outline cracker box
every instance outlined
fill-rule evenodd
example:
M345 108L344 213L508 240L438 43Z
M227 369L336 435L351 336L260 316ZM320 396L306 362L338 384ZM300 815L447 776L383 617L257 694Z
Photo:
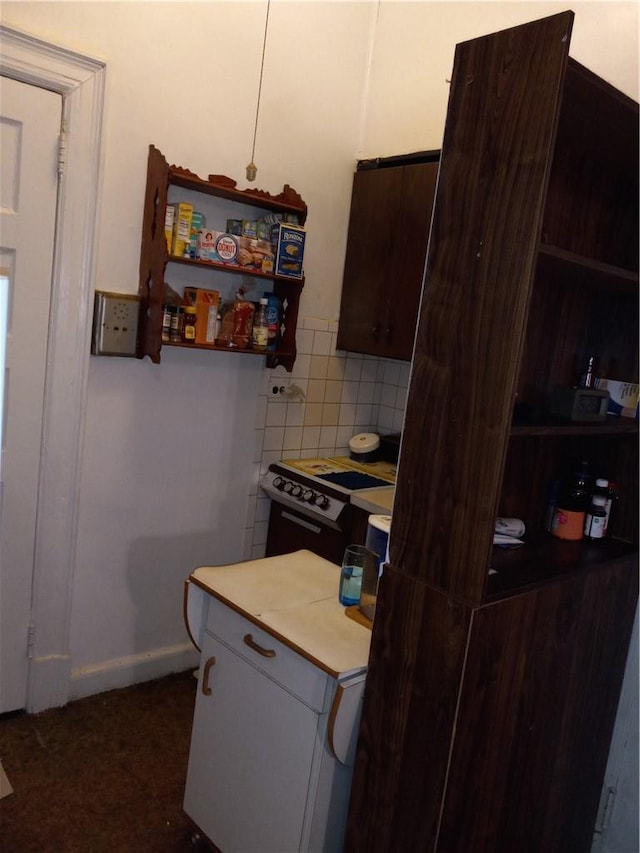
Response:
M189 203L181 202L173 204L174 210L172 254L181 258L185 252L185 248L189 246L192 216L194 211L193 205Z
M213 290L208 290L190 287L184 287L184 298L185 304L190 305L196 308L196 327L195 344L215 344L217 329L217 320L220 303L220 292Z
M272 226L272 243L274 250L276 275L302 279L303 273L303 260L306 237L305 228L287 223L278 223Z
M274 264L274 257L271 242L245 237L238 238L239 248L237 259L238 264L251 269L269 273L273 272Z

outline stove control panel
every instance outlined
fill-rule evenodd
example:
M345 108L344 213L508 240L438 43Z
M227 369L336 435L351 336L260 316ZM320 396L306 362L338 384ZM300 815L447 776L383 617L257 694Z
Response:
M268 471L261 480L260 485L263 491L273 500L294 507L303 513L312 517L323 520L332 527L348 502L348 496L343 500L326 494L303 482L299 482L277 472Z
M272 484L275 489L317 508L321 510L327 510L331 507L331 502L329 497L323 494L315 492L311 489L293 481L286 479L280 475L276 475L273 479Z

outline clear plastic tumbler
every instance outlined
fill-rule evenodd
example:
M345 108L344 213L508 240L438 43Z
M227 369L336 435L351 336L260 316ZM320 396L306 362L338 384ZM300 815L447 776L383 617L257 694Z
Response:
M369 563L376 561L376 555L364 546L360 545L350 545L345 550L342 562L339 591L339 601L344 606L358 605L360 601L362 582L365 567Z

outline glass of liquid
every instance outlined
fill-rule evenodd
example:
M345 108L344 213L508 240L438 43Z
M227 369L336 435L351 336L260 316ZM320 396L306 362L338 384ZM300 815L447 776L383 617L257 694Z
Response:
M360 601L363 575L366 567L368 572L377 560L375 554L362 545L350 545L345 550L342 562L339 591L339 601L344 606L358 605Z

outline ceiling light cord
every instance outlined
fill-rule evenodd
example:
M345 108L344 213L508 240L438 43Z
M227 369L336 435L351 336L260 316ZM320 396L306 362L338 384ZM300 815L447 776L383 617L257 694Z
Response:
M256 111L253 138L253 142L250 162L246 168L246 175L248 182L256 179L257 168L254 162L255 149L259 116L264 65L267 37L267 33L271 0L267 0L267 7L265 20L261 62Z

